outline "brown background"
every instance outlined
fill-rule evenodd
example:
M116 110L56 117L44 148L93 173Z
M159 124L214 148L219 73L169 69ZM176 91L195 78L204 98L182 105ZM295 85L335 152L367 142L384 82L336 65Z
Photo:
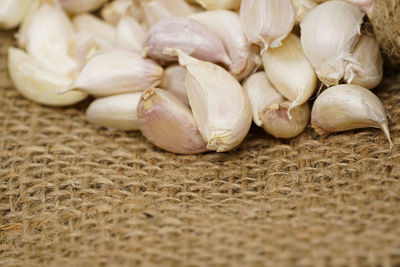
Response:
M392 266L400 264L400 79L392 76L377 92L394 120L390 128L395 146L391 152L383 134L378 129L364 129L320 138L310 127L299 137L289 141L276 140L254 127L242 145L235 151L221 154L207 153L202 155L184 156L163 152L150 144L138 133L113 132L95 127L85 121L84 113L89 101L67 108L55 108L40 106L22 97L12 86L6 71L6 47L12 44L12 34L1 32L0 75L0 266L68 265L77 266L107 265L220 266L258 265L281 266Z

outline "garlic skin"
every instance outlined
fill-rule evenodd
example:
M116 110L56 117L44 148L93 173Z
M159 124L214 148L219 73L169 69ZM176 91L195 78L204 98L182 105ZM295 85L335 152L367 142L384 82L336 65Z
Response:
M99 8L105 3L109 0L59 0L59 1L62 6L68 13L73 14L81 13L86 12L90 12L95 10Z
M116 129L126 131L131 131L138 130L137 108L142 92L135 92L137 93L132 93L116 95L97 99L90 104L86 112L86 117L89 122L95 125L113 129Z
M290 103L288 100L279 104L274 104L270 106L263 110L260 114L260 118L262 122L262 126L266 132L272 135L276 138L282 138L287 139L295 137L302 133L307 125L310 119L310 109L307 102L303 104L292 109L291 119L287 114Z
M186 72L185 68L179 65L174 65L170 66L165 69L162 81L160 87L164 89L171 93L176 97L184 104L188 106L190 105L189 102L186 90L186 86L185 81Z
M106 22L114 26L117 26L121 18L127 13L130 15L129 8L133 6L131 0L114 0L104 5L100 12L101 18Z
M296 15L296 24L300 24L301 22L308 13L311 10L317 6L317 3L313 0L292 0L293 5Z
M174 53L178 56L180 65L186 67L186 88L191 108L200 132L207 143L207 149L222 152L232 150L242 142L249 130L252 120L252 116L249 99L244 89L236 79L223 68L213 63L198 60L177 49L165 49L165 53L173 54Z
M146 37L146 32L138 22L134 18L125 15L121 19L118 24L116 37L115 46L121 48L132 51L141 52L142 50L143 43Z
M73 80L69 77L47 69L34 58L18 48L10 47L8 51L8 71L15 87L23 96L37 103L52 106L66 106L75 104L81 101L87 97L87 93L77 92L70 92L63 95L57 95L55 91L68 85Z
M155 88L150 88L144 91L137 108L138 122L139 127L143 135L155 145L160 148L173 153L182 154L195 154L207 151L206 143L200 133L190 109L184 105L170 93L164 90Z
M291 31L294 25L296 16L294 8L291 0L242 0L240 8L240 17L243 30L249 42L257 44L262 47L262 53L270 47L274 48L280 46L282 41Z
M14 28L18 26L23 20L31 6L34 1L30 0L1 0L0 5L0 28L5 30Z
M354 49L348 62L345 67L344 80L348 83L359 85L368 89L373 89L379 85L383 78L383 62L379 46L374 36L366 34L363 34L359 39L358 43Z
M305 103L311 96L314 92L317 84L317 78L313 68L307 59L303 52L299 38L293 34L289 34L283 42L282 46L265 51L262 56L265 72L268 78L274 86L283 96L292 101L288 109L289 118L292 109Z
M260 113L272 105L278 105L285 100L283 96L276 90L267 78L265 72L261 71L251 75L246 80L243 84L249 99L251 105L254 123L261 128L263 126L263 122L260 118Z
M149 57L154 59L172 61L178 60L175 56L167 55L163 53L164 48L173 48L180 49L185 53L199 59L216 63L221 63L227 66L231 66L231 61L225 50L223 43L216 35L205 26L191 19L183 17L171 17L163 20L154 25L147 34L144 44L143 53Z
M163 70L159 65L148 59L143 59L140 54L120 49L114 49L105 52L99 53L94 56L86 63L73 83L59 91L59 94L74 90L84 91L95 96L105 96L123 93L142 91L148 88L153 87L159 84L162 76Z
M337 132L368 127L380 128L384 133L392 148L393 144L390 137L386 111L382 103L379 98L367 89L357 85L343 84L328 88L320 94L314 103L312 110L311 118L312 126L318 134L323 135L333 132Z
M351 56L351 52L356 44L360 33L360 28L364 15L357 6L342 1L329 1L319 5L309 12L300 24L301 30L301 43L305 54L316 71L318 77L327 87L337 85L344 75L346 60Z
M208 10L215 10L219 9L232 10L237 10L240 6L241 0L195 0L193 1L199 4L204 8Z

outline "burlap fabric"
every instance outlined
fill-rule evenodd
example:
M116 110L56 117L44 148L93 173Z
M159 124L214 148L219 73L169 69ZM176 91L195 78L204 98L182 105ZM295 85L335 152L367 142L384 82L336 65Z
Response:
M394 120L390 128L395 146L391 152L383 134L379 130L366 129L320 138L310 127L299 137L289 141L272 139L259 129L253 128L243 144L235 151L221 154L212 153L190 156L175 155L157 149L138 133L113 132L95 127L85 121L84 113L89 101L67 108L55 108L40 106L22 97L12 86L6 70L7 47L12 44L12 33L1 33L0 82L0 266L96 266L100 265L151 266L357 266L399 266L400 259L400 79L393 78L377 91Z

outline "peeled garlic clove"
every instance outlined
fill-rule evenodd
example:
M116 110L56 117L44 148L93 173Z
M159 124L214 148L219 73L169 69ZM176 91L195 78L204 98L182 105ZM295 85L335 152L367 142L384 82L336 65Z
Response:
M281 45L281 41L291 32L295 22L295 12L291 0L241 0L240 17L244 32L249 42L260 45L264 51L271 47L273 48Z
M380 128L384 133L392 148L392 144L389 131L386 111L382 103L379 98L367 89L357 85L342 84L328 88L320 94L314 103L312 110L311 118L312 126L318 134L323 135L333 132L337 132L368 127Z
M101 10L100 14L103 20L108 23L114 26L117 26L120 20L124 15L128 11L128 15L130 12L127 10L132 6L132 1L130 0L115 0L105 4Z
M120 49L114 49L106 52L99 53L94 56L86 63L73 83L63 89L58 91L58 93L64 93L73 90L80 90L96 96L105 96L123 93L142 91L148 88L153 87L159 84L162 76L163 70L160 66L150 60L142 58L140 54Z
M266 77L265 72L261 71L250 76L247 79L243 84L248 96L251 105L253 116L253 120L256 125L262 127L264 122L260 119L260 113L269 107L273 105L278 105L285 100L283 96L276 90Z
M189 101L187 96L186 89L185 81L186 71L184 67L177 65L172 65L165 69L161 85L160 87L166 90L171 93L175 96L183 103L188 106L189 106Z
M32 0L29 5L24 16L20 25L18 31L15 35L17 41L17 45L21 48L26 48L26 46L28 38L28 31L30 23L32 19L33 14L39 9L40 5L40 1L38 0Z
M109 0L59 0L60 3L65 10L69 13L74 14L93 11L99 8L105 3Z
M314 70L304 54L301 46L300 39L293 34L290 34L283 42L282 46L272 49L268 49L262 56L265 72L268 78L278 91L289 100L293 101L288 110L290 118L290 112L294 107L299 106L306 102L311 97L317 85L317 79Z
M139 127L143 135L155 145L167 151L180 154L193 154L207 151L206 143L200 133L190 109L184 105L176 98L171 94L161 89L149 88L143 94L137 107L138 121Z
M115 46L129 50L141 52L142 50L143 43L146 37L146 33L140 24L133 18L125 15L121 19L118 24L117 29L117 34Z
M144 45L144 53L151 58L162 60L176 60L176 57L163 54L164 48L172 48L181 49L183 52L199 59L216 63L221 63L227 66L231 66L231 61L225 50L223 43L216 35L205 26L191 19L183 17L173 17L162 20L153 26L148 33Z
M277 138L283 138L287 139L295 137L303 132L309 121L310 115L310 110L307 102L292 109L291 114L291 118L289 118L287 114L290 103L288 100L279 104L274 104L270 106L263 110L260 114L260 120L263 122L262 125L265 131L270 134Z
M239 145L248 133L251 124L252 116L249 100L244 89L234 77L221 67L212 63L198 60L177 49L165 49L166 53L178 55L180 65L186 67L186 88L190 104L200 132L207 142L207 149L219 152L223 152L231 150Z
M319 79L327 86L337 85L344 75L345 69L345 61L351 56L351 52L357 42L360 32L360 28L364 15L359 8L343 1L328 1L311 10L301 23L301 41L304 52L312 65L315 69Z
M318 5L317 4L314 0L292 0L293 5L295 10L296 16L296 24L299 24L308 13L311 10Z
M372 89L378 86L382 80L383 76L383 62L378 44L375 37L367 34L363 34L360 38L347 63L345 69L344 80L348 83L359 85L368 89Z
M138 130L137 108L142 92L123 94L101 98L97 99L90 104L86 112L86 117L88 121L96 125L108 128L121 130L128 131Z
M30 0L1 0L0 5L0 29L11 29L17 27L23 20L27 12L34 1Z
M204 8L208 10L224 9L231 10L235 10L239 8L240 6L241 1L239 0L195 0L195 2L199 4Z
M11 47L8 52L8 71L15 87L25 97L37 103L52 106L65 106L74 104L86 98L87 94L80 92L70 92L63 95L57 95L55 91L68 85L72 81L69 77L52 71L44 67L35 59L31 56L25 53L23 50Z

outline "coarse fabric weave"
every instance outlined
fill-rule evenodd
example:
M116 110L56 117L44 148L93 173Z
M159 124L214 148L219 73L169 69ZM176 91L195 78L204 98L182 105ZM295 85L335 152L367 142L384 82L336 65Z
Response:
M72 107L55 108L38 105L24 98L13 87L7 73L7 47L13 44L13 32L1 32L0 75L0 266L400 266L400 79L393 75L376 91L393 119L390 129L395 147L390 152L389 144L380 130L371 128L335 134L322 138L309 126L303 134L291 140L279 140L265 134L262 129L253 127L248 137L235 151L224 153L209 153L185 156L168 153L154 147L138 131L129 133L98 128L85 121L85 111L89 100Z

